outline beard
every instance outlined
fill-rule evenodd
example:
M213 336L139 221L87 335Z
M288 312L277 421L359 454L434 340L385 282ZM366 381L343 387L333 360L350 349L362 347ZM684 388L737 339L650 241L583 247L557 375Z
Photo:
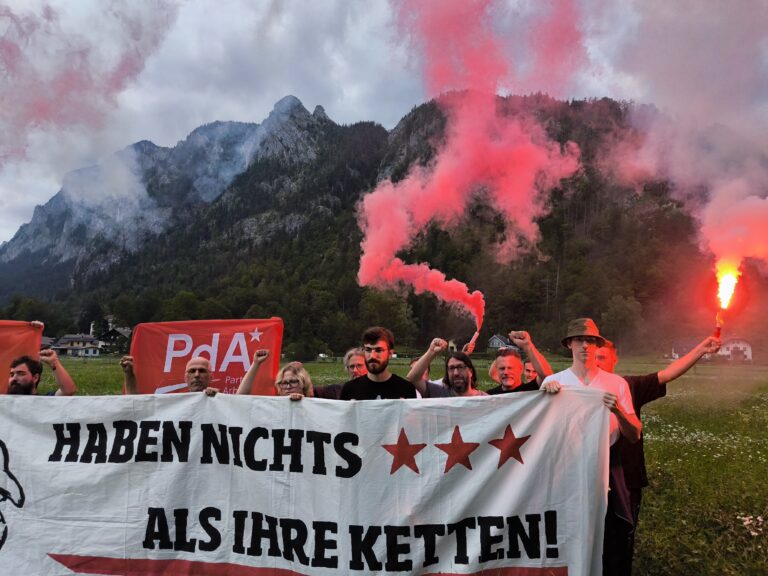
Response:
M25 384L17 382L10 382L8 388L8 394L17 395L32 395L34 390L34 385L32 382Z
M449 377L449 387L453 390L458 394L462 394L469 390L470 386L470 379L461 379L457 378L451 379Z
M511 376L511 375L505 378L501 378L500 381L502 388L507 389L512 389L518 386L522 381L519 377Z
M372 360L366 360L366 367L369 373L376 375L381 373L386 369L388 365L388 361L382 362L376 360L370 359Z

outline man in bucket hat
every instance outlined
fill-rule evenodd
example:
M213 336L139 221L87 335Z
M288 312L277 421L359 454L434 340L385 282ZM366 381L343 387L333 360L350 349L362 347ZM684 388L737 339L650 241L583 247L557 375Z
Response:
M563 388L585 386L603 391L602 402L610 411L610 441L611 445L608 505L605 522L603 553L603 575L630 575L627 571L631 537L634 528L629 493L625 481L617 444L619 436L632 443L639 441L642 425L635 414L628 385L621 377L602 370L598 366L596 357L597 349L606 343L593 320L589 318L580 318L570 322L562 342L573 353L572 367L543 379L542 388L553 395Z
M589 318L580 318L570 322L562 342L565 347L571 350L573 357L573 362L570 368L545 378L541 388L552 394L557 393L562 387L579 386L586 386L604 391L603 403L611 412L610 437L613 445L621 435L631 442L639 441L642 425L635 415L628 386L622 378L604 371L598 367L596 357L597 349L606 343L593 320Z

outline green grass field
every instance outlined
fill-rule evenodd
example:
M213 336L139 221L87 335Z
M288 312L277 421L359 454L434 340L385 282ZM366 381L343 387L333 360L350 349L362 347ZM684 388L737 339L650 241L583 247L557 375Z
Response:
M768 368L761 366L702 365L668 386L668 396L644 408L643 413L647 462L651 486L645 490L636 547L634 574L645 576L768 575ZM81 394L93 395L122 393L122 374L115 357L84 360L64 358L64 364L73 376ZM346 378L339 362L305 363L316 385L342 382ZM626 374L643 374L659 370L664 364L648 358L622 359L618 372ZM477 364L482 389L492 385L487 373L488 361L479 360ZM407 360L393 360L393 370L403 376L407 370ZM563 357L552 360L554 370L565 368L571 362ZM41 391L54 388L50 372L46 373ZM434 364L433 377L442 373L442 366Z

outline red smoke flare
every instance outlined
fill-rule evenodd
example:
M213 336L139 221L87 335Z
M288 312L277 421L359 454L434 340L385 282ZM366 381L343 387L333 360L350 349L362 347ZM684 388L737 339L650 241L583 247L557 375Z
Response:
M397 252L409 246L415 235L431 222L446 226L457 226L475 194L483 190L514 233L501 250L505 257L513 256L519 247L519 238L535 243L539 232L534 221L545 209L536 191L552 187L578 167L578 150L572 144L563 151L557 143L550 140L538 122L524 116L504 117L497 109L496 89L509 71L489 19L490 0L440 2L439 10L427 3L410 0L400 3L399 22L424 51L427 87L433 95L454 89L470 89L441 97L440 103L448 120L445 138L433 163L427 168L415 167L404 180L396 184L386 180L362 200L359 212L360 225L365 235L358 278L360 284L385 287L412 286L418 294L429 290L444 301L458 304L472 314L479 330L483 320L484 298L479 291L470 292L465 284L457 280L447 280L444 274L424 264L407 264L395 256ZM541 23L552 29L553 20L563 16L553 11L552 18Z

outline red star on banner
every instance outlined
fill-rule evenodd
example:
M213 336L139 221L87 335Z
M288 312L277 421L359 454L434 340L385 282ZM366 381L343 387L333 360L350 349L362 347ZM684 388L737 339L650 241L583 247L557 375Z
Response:
M418 474L420 473L414 457L428 445L426 444L411 444L403 428L401 428L398 439L397 444L382 445L393 457L390 474L394 474L399 468L405 465Z
M464 442L462 438L459 426L455 426L450 443L446 444L435 444L436 447L444 452L448 455L444 472L447 473L455 464L460 464L471 470L472 468L469 457L472 452L479 447L480 443Z
M507 425L502 438L489 441L490 444L500 450L498 469L502 467L511 456L522 464L524 463L520 452L520 448L530 437L530 435L519 438L515 437L510 425Z

